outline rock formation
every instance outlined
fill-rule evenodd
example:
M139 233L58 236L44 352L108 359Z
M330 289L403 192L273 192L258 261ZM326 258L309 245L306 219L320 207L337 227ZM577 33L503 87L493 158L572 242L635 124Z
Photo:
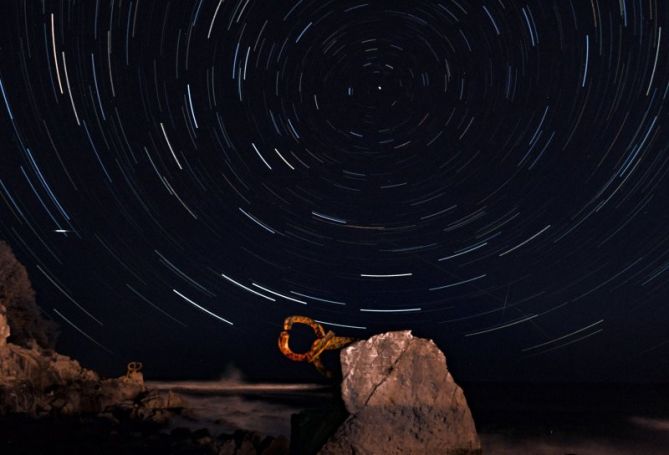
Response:
M93 371L82 367L77 361L51 350L41 348L35 343L30 349L10 343L0 343L0 415L11 414L28 414L36 417L48 415L72 416L81 415L107 415L116 420L131 419L162 425L167 423L175 414L179 414L186 406L180 396L171 392L146 390L141 373L133 372L119 378L104 379ZM0 316L0 334L6 331L4 321Z
M482 449L472 417L462 390L454 381L447 368L445 356L432 341L415 337L408 331L385 333L353 344L341 352L343 378L342 387L342 398L350 415L320 451L320 455L358 454L382 454L386 455L401 454L479 454Z
M124 401L137 399L144 390L143 383L134 383L121 379L102 379L93 371L83 368L77 361L53 351L40 348L35 344L30 349L9 343L0 346L0 414L9 414L22 413L40 415L57 413L63 415L86 414L95 414L105 411L108 407L118 405Z

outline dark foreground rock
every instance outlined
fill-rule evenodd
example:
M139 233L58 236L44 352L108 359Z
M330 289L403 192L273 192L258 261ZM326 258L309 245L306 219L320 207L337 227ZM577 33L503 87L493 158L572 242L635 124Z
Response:
M151 423L135 421L114 422L106 418L95 416L53 416L37 418L25 415L0 416L0 453L8 455L23 454L29 455L76 454L119 455L143 454L242 455L288 455L288 441L284 438L276 438L262 437L254 433L239 431L232 435L211 436L207 430L190 431L181 427L170 432L156 431L156 427Z
M386 333L355 343L342 351L341 356L343 378L341 394L346 408L350 415L320 451L322 455L354 454L358 455L373 454L444 454L461 455L480 454L481 446L472 417L462 390L455 382L447 368L445 356L431 340L416 338L408 331Z

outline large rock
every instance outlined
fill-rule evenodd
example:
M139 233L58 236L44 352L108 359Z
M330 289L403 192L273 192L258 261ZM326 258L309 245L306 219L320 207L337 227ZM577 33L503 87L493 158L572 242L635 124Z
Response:
M347 454L363 455L368 454L479 454L482 449L472 417L462 390L455 382L447 368L445 356L431 340L413 337L410 331L385 333L353 344L341 352L342 369L344 377L342 384L342 397L350 416L318 453L322 455Z

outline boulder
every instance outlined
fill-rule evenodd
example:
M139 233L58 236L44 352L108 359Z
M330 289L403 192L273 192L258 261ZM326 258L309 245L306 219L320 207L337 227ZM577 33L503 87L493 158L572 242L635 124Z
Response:
M403 454L481 454L481 447L472 416L461 388L456 384L447 367L445 356L432 341L414 337L410 331L383 333L364 341L356 342L341 352L343 379L341 388L343 401L350 415L320 451L320 455L358 454L382 454L386 455Z

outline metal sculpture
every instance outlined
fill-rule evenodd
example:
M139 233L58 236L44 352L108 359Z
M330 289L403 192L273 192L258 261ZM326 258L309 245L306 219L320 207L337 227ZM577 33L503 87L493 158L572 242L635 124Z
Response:
M142 372L143 366L142 362L133 361L133 362L128 363L127 368L126 379L131 382L143 383L143 376Z
M357 340L353 338L335 336L333 331L326 331L324 327L319 323L310 318L303 316L292 316L285 319L283 326L283 330L280 335L278 341L278 346L281 352L289 359L298 362L306 362L312 364L320 373L329 378L333 376L331 372L322 364L321 355L328 350L338 350ZM296 353L292 351L289 345L290 337L290 332L294 324L302 324L310 326L314 331L316 338L312 344L311 349L305 353Z

